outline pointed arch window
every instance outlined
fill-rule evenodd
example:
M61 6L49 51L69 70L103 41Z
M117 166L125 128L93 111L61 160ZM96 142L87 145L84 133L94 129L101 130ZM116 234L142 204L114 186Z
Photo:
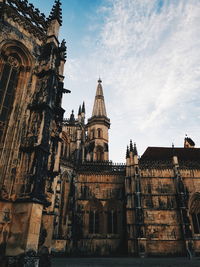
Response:
M91 135L91 139L94 139L95 137L95 130L93 128L91 131L90 137Z
M108 234L117 234L118 232L117 227L118 229L117 218L117 211L113 210L109 211L108 210L107 221L107 228Z
M97 157L97 161L103 161L104 160L104 156L103 149L101 146L98 146L96 152Z
M95 210L94 211L90 211L89 214L89 232L90 234L94 234L99 233L99 212Z
M2 69L0 75L0 141L2 140L6 124L10 113L12 108L14 97L15 88L16 88L19 76L20 69L20 65L19 62L16 57L12 56L8 56L4 63L2 64L1 62L1 67Z
M197 192L193 194L190 200L190 212L191 218L190 216L192 223L193 233L196 234L200 234L200 192Z
M102 129L98 128L97 130L97 134L98 138L102 138Z
M192 220L194 233L196 234L200 234L200 213L193 213L191 214L192 216Z

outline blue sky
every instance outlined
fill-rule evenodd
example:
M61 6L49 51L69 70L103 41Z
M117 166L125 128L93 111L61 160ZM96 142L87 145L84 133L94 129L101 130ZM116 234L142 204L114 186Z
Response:
M114 161L124 162L126 146L131 138L136 143L140 154L149 146L169 146L173 143L177 146L183 146L184 137L186 133L195 141L196 145L200 147L200 104L200 62L200 40L199 36L200 30L200 0L68 0L63 2L63 25L61 31L60 39L65 38L68 46L68 57L65 69L65 86L73 92L65 97L62 105L66 110L65 116L69 116L72 109L76 112L83 99L86 103L86 116L90 118L91 114L98 77L102 78L108 116L111 120L110 139L110 158ZM45 14L48 14L54 2L53 0L33 1L29 0Z

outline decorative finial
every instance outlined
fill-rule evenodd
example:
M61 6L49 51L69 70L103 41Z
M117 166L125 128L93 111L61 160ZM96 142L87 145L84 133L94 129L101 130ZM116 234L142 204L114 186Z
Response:
M102 83L102 81L100 77L99 76L98 83Z
M61 4L60 0L55 0L55 2L52 8L50 15L48 19L49 21L56 20L58 21L61 26L62 24L62 13Z
M133 147L132 140L130 140L130 152L133 152Z

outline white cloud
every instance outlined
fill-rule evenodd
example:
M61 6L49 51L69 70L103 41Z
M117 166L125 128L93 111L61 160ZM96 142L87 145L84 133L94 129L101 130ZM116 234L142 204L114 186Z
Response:
M100 32L98 40L92 41L90 53L74 60L69 63L71 75L76 81L69 80L73 86L84 92L78 94L91 104L95 93L94 86L99 74L103 76L107 108L112 123L111 138L111 157L115 160L123 160L125 152L125 147L131 137L137 142L140 152L149 145L169 145L173 142L177 145L182 145L185 132L199 142L199 118L200 110L199 106L200 100L199 92L200 82L200 41L199 37L200 27L200 0L194 0L168 0L164 1L152 0L109 0L98 10L105 19L103 24L99 25ZM163 2L163 5L157 4Z

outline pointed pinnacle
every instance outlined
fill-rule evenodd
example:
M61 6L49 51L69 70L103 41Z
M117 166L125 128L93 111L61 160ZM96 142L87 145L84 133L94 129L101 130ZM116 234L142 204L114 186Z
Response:
M74 114L74 110L72 110L72 112L70 116L70 122L74 122L75 120Z
M102 81L100 77L99 76L98 83L102 83Z
M132 140L130 140L130 152L133 152L133 147Z
M129 148L127 145L126 158L129 158L130 157L130 153Z
M62 24L62 13L61 4L60 0L55 0L55 2L53 6L50 14L48 19L49 21L56 20L58 21L61 26Z
M78 115L81 115L81 105L79 106Z
M82 109L82 113L85 113L85 104L83 100Z
M134 143L134 147L133 152L134 155L138 155L136 144L137 143Z

